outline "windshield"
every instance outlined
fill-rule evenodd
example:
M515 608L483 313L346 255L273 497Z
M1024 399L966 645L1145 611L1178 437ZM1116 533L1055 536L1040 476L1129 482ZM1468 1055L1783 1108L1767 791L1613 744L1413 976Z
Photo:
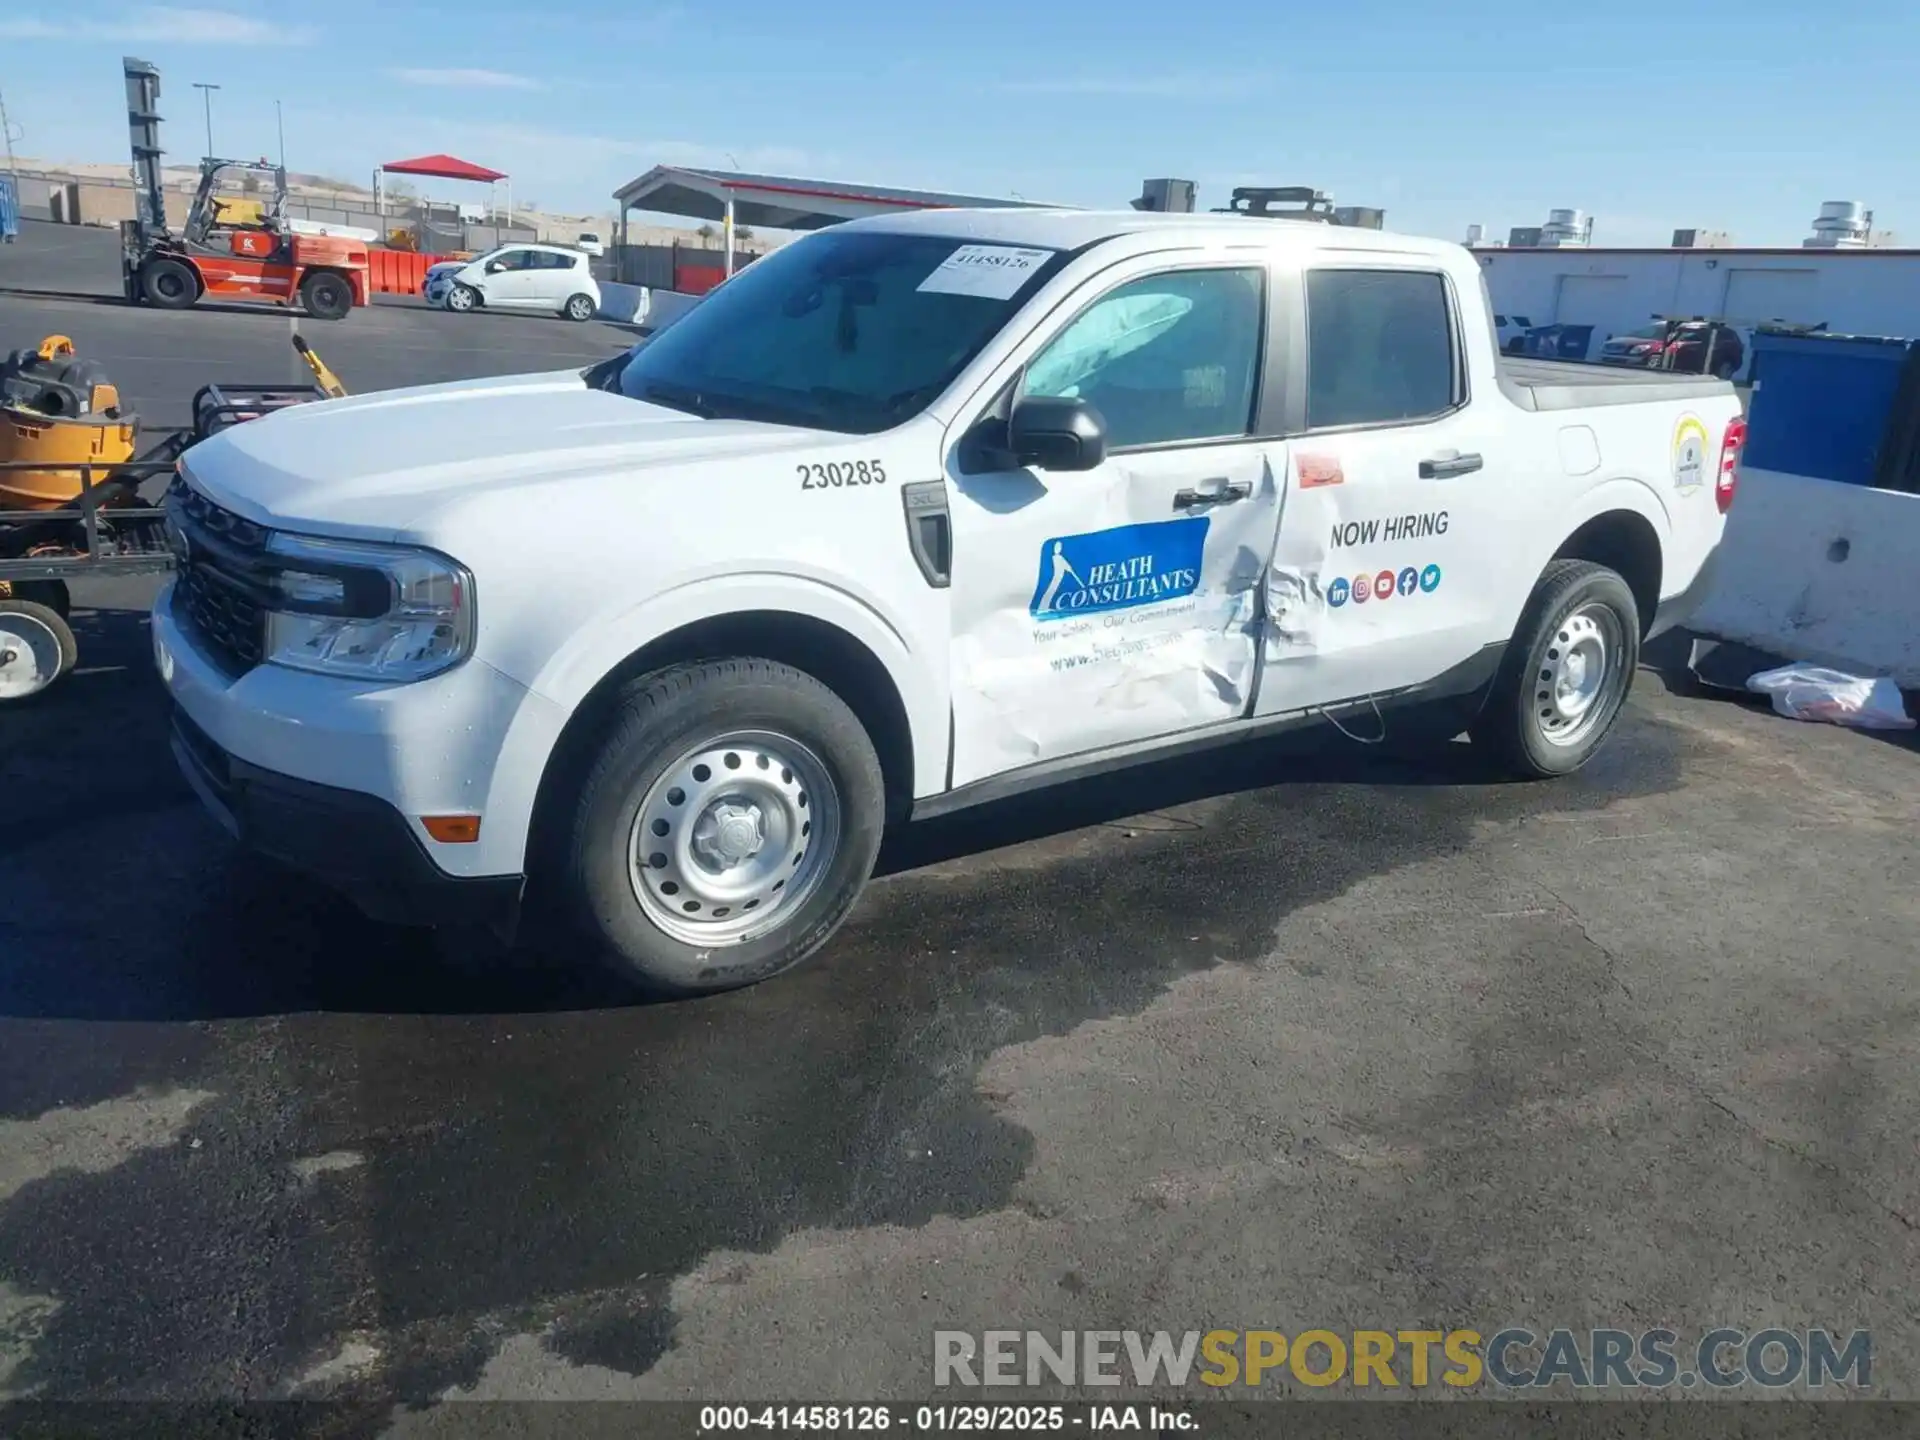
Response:
M825 231L782 248L744 269L634 354L619 377L620 393L714 418L751 418L862 435L892 428L926 407L1063 261L1061 252L874 231Z
M1665 338L1667 328L1662 324L1653 324L1628 332L1628 338L1646 340L1653 340Z

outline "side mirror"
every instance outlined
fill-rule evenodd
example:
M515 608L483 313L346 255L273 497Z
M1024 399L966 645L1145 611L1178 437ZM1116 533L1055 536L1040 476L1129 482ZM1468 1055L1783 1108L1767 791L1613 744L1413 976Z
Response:
M1007 446L1018 464L1049 471L1075 472L1092 470L1104 462L1106 451L1106 427L1104 419L1090 402L1076 398L1030 397L1015 402L1007 426Z
M505 269L504 261L496 260L488 263L485 268L485 273L489 275L499 273Z

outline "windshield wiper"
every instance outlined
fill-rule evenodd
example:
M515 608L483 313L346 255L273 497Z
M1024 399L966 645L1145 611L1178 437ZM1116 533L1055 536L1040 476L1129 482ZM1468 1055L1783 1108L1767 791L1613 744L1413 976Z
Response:
M642 386L640 398L655 402L693 414L702 419L714 419L718 413L700 392L694 389L660 382L652 382Z

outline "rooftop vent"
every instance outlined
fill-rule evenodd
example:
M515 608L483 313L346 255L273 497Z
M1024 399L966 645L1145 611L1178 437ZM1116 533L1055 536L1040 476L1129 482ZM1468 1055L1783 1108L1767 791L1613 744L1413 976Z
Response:
M1864 248L1868 243L1872 228L1873 214L1856 201L1830 201L1823 203L1812 224L1813 235L1802 243L1804 248Z

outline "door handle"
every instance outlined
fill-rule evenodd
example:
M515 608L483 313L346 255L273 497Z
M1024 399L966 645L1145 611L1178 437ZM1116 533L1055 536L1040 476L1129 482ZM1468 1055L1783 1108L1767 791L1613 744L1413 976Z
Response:
M1222 482L1215 487L1207 490L1183 489L1177 492L1173 501L1173 508L1177 510L1191 510L1232 503L1248 498L1252 493L1252 483L1247 481Z
M1446 455L1419 461L1418 474L1421 479L1448 478L1473 472L1483 468L1483 457L1477 453Z

